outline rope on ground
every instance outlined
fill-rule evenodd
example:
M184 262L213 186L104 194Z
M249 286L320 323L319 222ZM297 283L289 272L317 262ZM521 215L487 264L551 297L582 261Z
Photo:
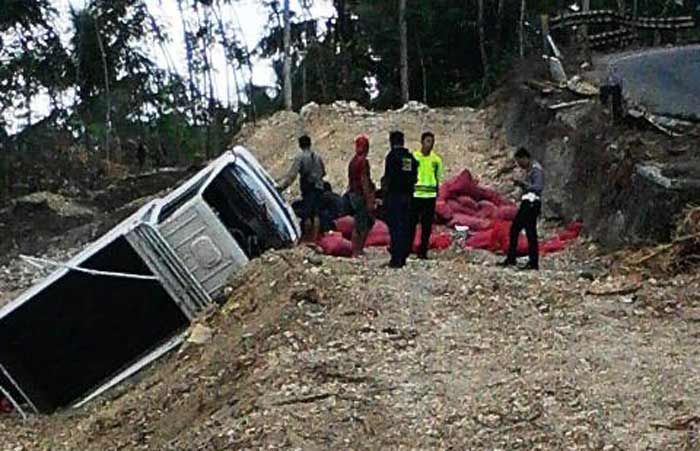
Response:
M48 266L63 268L96 276L101 276L123 278L142 280L159 280L157 276L117 272L105 271L90 269L42 258L20 255L20 258L29 264L39 269L43 270Z

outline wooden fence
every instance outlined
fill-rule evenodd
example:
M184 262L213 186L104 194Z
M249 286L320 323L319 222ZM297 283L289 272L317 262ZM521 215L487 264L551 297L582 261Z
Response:
M697 22L690 16L669 17L665 18L641 17L634 17L630 15L622 15L612 10L594 10L585 12L569 13L546 19L547 23L547 31L562 30L573 27L588 26L608 26L614 30L588 34L588 39L591 48L598 48L613 45L626 45L639 39L638 31L642 30L661 31L673 31L677 32L694 28Z
M690 29L696 26L695 21L692 16L684 16L663 18L643 17L635 17L628 15L622 15L612 10L595 10L591 11L565 14L551 18L550 17L549 24L551 30L567 28L574 26L603 24L620 25L638 29L659 30L677 30Z

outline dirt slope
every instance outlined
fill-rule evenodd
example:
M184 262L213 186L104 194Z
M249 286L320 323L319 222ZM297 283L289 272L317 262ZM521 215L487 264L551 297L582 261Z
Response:
M320 449L630 449L679 449L695 442L694 428L700 408L700 379L696 341L700 337L698 279L680 278L662 282L648 281L633 299L622 295L594 296L585 292L605 289L576 275L583 258L596 268L606 265L583 250L558 257L542 274L504 272L482 262L492 257L449 253L432 262L411 262L406 270L395 272L381 267L385 256L375 253L366 264L314 256L301 249L264 256L241 274L226 306L205 321L215 332L211 342L203 346L192 345L147 371L137 383L85 409L23 424L5 418L0 424L0 438L5 449L248 449L271 448Z
M304 133L309 134L327 166L328 178L335 191L343 193L347 184L347 166L354 153L354 138L361 133L369 135L371 144L370 159L374 177L377 183L383 172L383 160L389 148L388 141L389 131L400 128L405 133L409 149L419 148L421 132L432 131L436 136L436 150L443 156L448 176L467 167L486 179L497 171L507 155L506 149L501 140L493 137L486 126L484 113L470 108L433 109L417 104L400 110L383 113L374 113L354 104L338 101L332 105L310 105L300 114L283 112L261 122L255 127L246 127L236 139L236 144L242 144L250 148L275 178L281 177L285 173L297 151L297 138ZM296 185L291 192L296 193L298 189Z
M316 449L696 449L700 414L700 365L697 343L700 334L700 277L696 274L658 280L618 270L613 258L598 255L595 247L584 240L563 254L545 258L541 274L496 269L494 256L451 249L428 262L411 261L406 269L395 271L382 267L388 256L376 250L363 262L317 256L307 249L273 252L253 262L231 284L232 291L224 307L202 320L214 333L205 345L188 344L110 394L81 409L21 423L14 415L0 418L0 450L103 450L107 449L208 450L277 448ZM283 173L295 151L295 139L302 129L311 134L325 157L334 186L342 187L355 133L368 132L375 144L372 160L378 178L389 129L400 126L414 144L424 129L433 129L450 172L469 166L489 184L505 162L505 147L485 134L482 113L469 110L405 111L374 115L339 103L302 116L281 113L243 132L239 139L250 147L275 176Z

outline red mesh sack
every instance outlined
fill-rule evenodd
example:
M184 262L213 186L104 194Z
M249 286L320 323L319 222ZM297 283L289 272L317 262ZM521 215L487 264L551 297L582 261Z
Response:
M554 237L540 244L539 249L540 254L543 255L563 251L566 247L566 242L562 240L558 237Z
M497 209L495 204L487 200L483 200L478 202L479 209L476 215L477 217L491 219L496 217Z
M420 245L421 235L421 225L417 225L414 237L412 244L411 249L413 253L417 253L419 249Z
M452 219L453 215L453 211L446 201L442 200L437 200L435 208L437 219L442 222L448 222Z
M578 238L582 229L582 223L578 222L572 222L567 226L565 230L561 232L558 236L561 240L565 241L569 241Z
M457 200L460 204L470 210L474 210L475 211L479 209L479 205L477 201L470 197L465 195L457 197Z
M429 245L430 249L437 250L443 250L449 248L452 243L452 237L449 233L445 232L440 232L438 233L433 233L430 238L430 242Z
M435 250L442 250L447 248L451 245L452 241L451 235L446 232L438 232L433 228L429 241L428 249ZM416 234L415 234L412 246L412 252L415 253L419 252L421 237L421 227L419 224L416 229Z
M468 170L464 169L461 173L442 184L440 188L440 197L445 198L451 198L456 197L462 194L468 194L468 191L473 187L475 183L471 174Z
M367 238L365 245L367 247L379 247L388 246L390 243L390 236L389 229L386 223L380 220L376 220L374 226L370 231Z
M351 216L345 216L340 218L339 218L334 221L336 231L342 234L343 237L347 239L351 239L354 228L354 218Z
M453 216L457 214L476 215L476 210L471 209L463 205L457 200L451 199L447 201L447 204L450 208L452 210Z
M527 238L523 232L519 236L516 251L516 256L524 256L528 255L529 247ZM503 253L507 253L508 249L508 245L503 251Z
M490 250L492 239L493 229L487 229L489 230L479 231L470 236L467 240L465 244L466 247L476 249L483 249Z
M511 223L506 221L492 221L492 228L493 232L491 236L491 242L488 249L497 252L507 252L509 244L509 236Z
M518 206L514 204L506 204L498 207L495 215L496 219L507 221L513 221L517 214L518 210Z
M339 257L352 257L352 243L340 234L336 233L328 233L319 240L317 244L322 250L324 254Z

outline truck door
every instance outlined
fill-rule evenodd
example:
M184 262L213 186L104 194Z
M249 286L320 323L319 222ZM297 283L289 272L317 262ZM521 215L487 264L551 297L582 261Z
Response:
M212 298L217 297L225 285L230 275L238 270L249 262L247 257L237 242L217 216L207 205L200 196L196 196L193 200L159 225L159 231L173 249L192 275L196 278Z

